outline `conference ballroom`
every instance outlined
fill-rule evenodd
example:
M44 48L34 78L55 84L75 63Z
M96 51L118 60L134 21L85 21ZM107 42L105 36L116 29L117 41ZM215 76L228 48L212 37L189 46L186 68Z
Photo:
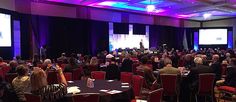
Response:
M236 102L236 0L0 0L0 102Z

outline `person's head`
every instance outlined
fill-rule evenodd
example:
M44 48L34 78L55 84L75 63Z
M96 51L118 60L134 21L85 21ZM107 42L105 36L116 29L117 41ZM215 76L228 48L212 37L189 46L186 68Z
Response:
M22 57L18 55L17 57L16 55L16 60L20 60L21 58Z
M141 56L140 62L143 64L147 64L148 60L148 57L147 56L143 56L142 58Z
M49 67L53 64L52 63L50 59L45 59L43 64Z
M44 72L41 68L37 67L34 67L33 71L31 75L30 82L31 80L31 90L34 91L38 90L43 87L47 85L47 76L45 72L45 70Z
M18 64L17 61L13 60L9 62L9 66L12 68L16 68Z
M98 60L97 57L92 57L90 61L90 64L93 65L97 65L98 64Z
M212 57L212 61L218 61L219 59L219 55L218 54L214 54Z
M197 65L203 64L202 58L200 57L195 57L194 59L194 63Z
M17 65L16 71L18 75L19 76L23 76L27 75L28 71L28 67L27 67L24 65L19 65L18 67Z
M164 64L165 66L170 65L172 65L172 62L170 58L165 58L164 60Z
M65 57L67 55L64 53L62 53L61 56Z
M226 53L226 57L230 57L231 56L230 53Z

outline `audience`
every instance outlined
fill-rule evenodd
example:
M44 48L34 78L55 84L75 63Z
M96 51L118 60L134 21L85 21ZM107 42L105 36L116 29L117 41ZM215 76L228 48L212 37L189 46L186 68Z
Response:
M20 102L25 102L26 100L25 96L24 98L24 93L26 92L30 92L30 77L28 75L28 69L27 67L23 65L19 65L17 68L17 70L16 70L18 75L17 77L13 79L12 84L13 87L17 95Z
M31 84L31 92L36 95L40 95L43 101L44 102L50 102L54 101L59 100L66 94L66 90L67 82L64 76L62 69L58 66L57 67L56 71L57 71L59 76L61 80L59 84L58 82L59 85L54 84L48 85L47 80L47 76L44 70L40 69L42 68L35 67L30 78Z

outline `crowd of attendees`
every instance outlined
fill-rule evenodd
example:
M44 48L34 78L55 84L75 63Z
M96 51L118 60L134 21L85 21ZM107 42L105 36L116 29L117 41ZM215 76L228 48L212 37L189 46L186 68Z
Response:
M192 50L173 50L175 49L167 50L168 49L161 50L145 51L141 51L137 49L121 49L108 53L107 51L103 51L99 53L95 56L88 55L78 54L73 53L69 55L63 52L60 57L53 59L49 59L41 60L39 56L36 53L31 60L22 60L20 56L17 56L13 61L5 62L0 56L0 68L4 68L4 66L9 66L10 70L6 73L17 73L18 76L10 83L4 82L3 75L1 79L0 90L0 96L2 101L6 100L6 95L9 94L8 96L14 96L14 92L20 102L26 101L24 94L26 92L30 92L37 95L40 95L45 102L49 101L61 100L66 93L67 82L64 76L63 72L71 72L75 69L79 68L83 68L83 72L81 72L83 79L90 77L91 70L90 67L92 66L97 70L101 70L106 72L106 80L120 80L120 72L132 72L136 71L144 73L144 78L147 84L147 87L151 86L154 81L159 81L158 76L155 72L156 70L158 74L176 74L180 75L187 70L189 72L187 80L191 87L197 87L198 80L198 74L203 73L213 73L216 75L215 80L215 85L218 85L218 81L220 80L220 85L236 86L236 49L230 49L222 50L218 49L207 48L196 51ZM61 80L58 86L48 84L47 80L47 76L49 71L57 72ZM222 78L222 65L227 65L226 77ZM16 99L11 98L15 102ZM136 66L134 70L135 64Z

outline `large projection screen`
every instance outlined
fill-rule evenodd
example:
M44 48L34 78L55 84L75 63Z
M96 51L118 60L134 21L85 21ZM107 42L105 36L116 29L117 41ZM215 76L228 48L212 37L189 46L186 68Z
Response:
M145 33L147 34L143 35L137 35L133 34L133 25L130 24L129 27L129 34L113 34L113 23L109 23L109 51L110 51L121 48L123 49L128 48L140 48L140 44L139 46L141 39L143 42L144 48L149 48L149 26L145 26L146 31Z
M0 47L10 47L11 45L11 16L8 14L6 14L0 13Z
M200 29L199 32L199 45L227 45L227 29Z

